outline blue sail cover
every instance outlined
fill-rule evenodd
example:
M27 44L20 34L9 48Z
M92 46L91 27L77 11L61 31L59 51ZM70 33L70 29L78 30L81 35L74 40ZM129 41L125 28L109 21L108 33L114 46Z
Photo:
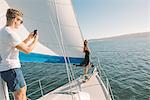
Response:
M21 52L20 52L19 56L20 54L20 58L21 62L39 62L44 63L42 62L49 63L65 63L64 57L62 56L53 56L40 54L32 53L28 54L28 55ZM67 59L66 57L67 61L67 62L76 63L81 63L83 60L83 58L68 57ZM69 58L69 62L68 60Z

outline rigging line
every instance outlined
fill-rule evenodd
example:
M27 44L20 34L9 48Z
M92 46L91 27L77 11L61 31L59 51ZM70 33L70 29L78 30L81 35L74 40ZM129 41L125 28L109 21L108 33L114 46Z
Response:
M68 73L71 77L72 81L74 76L73 76L73 73L72 73L73 71L70 72L71 69L71 66L70 66L70 71L68 66L68 62L70 62L70 61L67 55L67 53L64 44L63 44L64 42L63 42L63 36L62 35L61 27L60 27L60 32L59 32L61 37L61 43L62 43L63 49L64 50L64 57L65 57L65 61L67 66L66 67L67 67L67 69L68 69L67 71L68 71L69 73ZM78 91L77 85L75 84L76 87L78 92ZM73 98L73 94L71 94L72 95L72 99L75 99ZM70 90L72 90L72 88L70 87ZM61 26L60 23L59 23L59 26ZM59 18L57 17L59 22ZM73 81L74 83L75 81ZM67 62L67 61L69 61ZM70 64L70 65L72 65ZM68 70L69 70L69 71ZM69 82L70 83L70 82ZM72 93L72 92L71 92ZM80 97L79 98L80 98Z
M63 47L61 44L60 40L59 40L57 32L55 27L54 26L53 20L52 17L49 16L53 25L52 25L56 34L56 37L60 47L62 50L61 49L63 55L64 54L63 50L64 52ZM54 2L52 2L55 8L54 8L57 19L58 21L57 13L54 0L52 1ZM70 75L68 75L68 80L70 84L70 77L69 79ZM69 73L68 68L69 67L66 67L67 71L67 73ZM59 27L59 31L60 29L59 23L57 23ZM50 6L50 1L48 2L49 6L48 7ZM65 59L65 57L63 58ZM49 7L49 9L50 9L50 8ZM66 62L67 61L65 61L65 62ZM67 65L66 64L66 66L67 66ZM70 88L71 88L71 87L70 86Z
M76 83L75 83L75 81L78 83L78 81L77 80L75 80L75 74L74 74L74 70L72 69L72 66L69 57L67 57L68 62L72 76L72 80L74 80L73 82L74 82L76 89L79 94L79 89ZM67 51L67 48L66 48ZM78 95L79 96L79 95ZM80 98L80 97L79 98Z
M70 73L71 71L72 77L71 76L72 80L75 80L74 74L71 64L69 57L68 56L66 57L70 68ZM65 48L66 50L67 51L67 48ZM67 54L67 53L66 51L66 56Z
M66 57L65 53L66 54L64 47L62 38L61 33L62 33L61 28L59 21L57 10L56 3L56 1L54 0L54 5L56 13L57 21L59 29L59 33L61 38L60 37L61 42L62 50L63 53L66 66L66 67L68 78L70 91L70 93L72 89L71 86L70 74L68 65ZM73 95L71 93L71 95L73 99Z
M54 30L56 34L56 38L58 42L58 44L60 48L61 49L62 49L60 41L59 40L58 36L55 25L54 26L53 20L50 14L49 12L49 14L50 20L52 24ZM48 2L48 6L50 10L50 0ZM55 8L54 0L53 1L53 7L54 5L53 9L55 10L55 9L54 6ZM62 51L64 50L60 50ZM55 12L56 12L57 11L55 11ZM56 16L57 18L57 15ZM62 52L62 53L63 53L64 52Z
M75 86L78 93L79 93L79 90L77 84L75 82L77 82L78 83L77 80L75 80L74 72L71 65L71 63L69 57L67 57L68 63L69 63L69 66L71 71L71 74L72 74L72 80L75 80L75 81L73 81L75 85ZM80 100L80 97L79 94L78 94L78 96ZM74 15L76 14L73 11ZM70 6L73 6L73 5L70 5ZM61 25L64 25L64 24L61 24ZM80 28L77 26L77 28ZM67 56L67 53L66 53ZM81 32L80 33L81 34ZM70 1L71 2L71 1ZM72 8L73 9L73 8ZM76 21L77 22L77 21ZM77 24L78 25L78 24Z
M64 51L64 46L62 40L61 34L60 34L61 32L62 34L61 29L60 25L61 27L59 19L60 18L56 15L58 15L56 5L56 1L53 0L55 4L54 4L56 16L57 18L57 23L59 28L59 32L57 33L59 33L60 37L61 41L60 42L63 54L65 54ZM59 41L59 40L58 39L58 41ZM65 56L64 55L64 57L65 57ZM65 61L65 58L64 59Z
M71 67L70 60L67 55L66 48L64 47L64 43L62 34L61 27L60 28L60 33L62 45L63 47L65 60L68 68L69 68L70 66L71 73L70 73L71 75L72 73L71 77L73 81L73 77L75 79L74 75L73 75L74 74L72 68ZM77 84L75 84L75 86L78 92L79 92L78 89ZM57 16L58 20L59 21L59 18ZM79 98L80 100L80 97L78 93ZM61 26L60 23L59 24L59 26ZM73 95L72 98L73 100ZM69 63L69 67L68 66ZM73 82L75 82L74 80ZM68 61L68 62L67 63L67 61Z
M69 69L66 57L68 57L66 55L65 48L63 42L63 38L61 32L62 34L60 22L57 11L56 1L54 0L55 1L54 4L55 2L55 7L57 20L58 25L59 29L59 33L61 42L62 50L64 57L65 62L67 70L68 73L67 74L71 73L69 71ZM69 84L71 82L69 76L70 78L70 75L68 75L69 77L68 76L69 80Z
M75 80L75 75L74 77L75 73L74 75L74 69L73 71L72 67L69 57L67 57L68 62L72 76L72 80L74 80L76 81L72 81L74 82L77 92L79 92L79 90L77 84L75 82L79 83L77 81L77 80ZM67 48L65 48L66 50L67 51ZM65 25L63 24L62 24L60 25ZM67 52L66 53L67 56ZM70 0L70 2L71 2L71 1ZM77 27L78 29L78 26ZM80 97L79 96L79 98L80 98Z
M64 54L63 50L64 52L62 45L61 46L61 41L59 40L57 32L55 27L54 26L53 20L52 17L49 16L53 25L52 25L56 34L56 37L59 44L60 48L62 52L62 54ZM57 14L56 8L55 1L53 0L53 2L51 3L53 6L57 20L57 22L59 29L60 29L59 22L58 23L59 20ZM69 65L66 64L67 73L68 77L68 80L70 84L70 79L69 70L67 66ZM49 10L50 8L50 2L49 0L48 4ZM71 90L71 87L69 83L69 85L69 86ZM62 30L59 30L59 32L60 31ZM64 59L65 60L65 56ZM67 61L65 61L65 62L66 62Z
M74 84L75 84L75 86L78 93L79 93L79 89L76 83L75 83L75 81L78 83L78 81L77 80L75 80L75 73L74 73L74 70L72 69L72 66L69 57L67 57L69 65L72 74L72 80L74 80ZM79 97L79 98L81 98ZM79 96L79 95L78 95Z
M51 21L53 25L52 25L56 34L56 37L60 47L62 50L61 49L62 53L63 55L63 47L62 47L60 42L58 36L56 29L54 26L54 24L52 18L53 17L50 17ZM56 9L56 8L54 8L56 16L57 18ZM54 7L55 7L54 1L52 2ZM49 6L48 7L50 7L50 2L48 2ZM49 9L50 9L51 8L49 8ZM70 78L70 75L69 76Z
M70 74L69 77L71 76L71 77L73 81L73 76L71 75ZM69 73L71 74L70 71ZM51 19L52 19L52 18L51 17ZM52 20L52 22L53 22L53 21ZM68 59L68 61L69 61L69 60ZM70 66L70 68L71 68L71 67Z
M79 25L79 23L77 19L77 15L76 15L74 7L72 1L70 0L72 9L73 9L73 11L77 25L76 27L78 27L81 35L82 41L83 43L84 39L81 29ZM79 94L78 93L79 100L80 98ZM79 92L78 87L77 90Z

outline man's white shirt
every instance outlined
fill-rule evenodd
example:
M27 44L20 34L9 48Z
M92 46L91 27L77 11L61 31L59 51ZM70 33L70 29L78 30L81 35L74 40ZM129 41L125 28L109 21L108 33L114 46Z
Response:
M2 60L0 62L0 72L3 71L10 70L8 69L20 68L21 66L19 58L19 49L18 51L15 47L22 42L19 36L16 32L16 30L14 30L9 27L3 27L0 31L0 55Z

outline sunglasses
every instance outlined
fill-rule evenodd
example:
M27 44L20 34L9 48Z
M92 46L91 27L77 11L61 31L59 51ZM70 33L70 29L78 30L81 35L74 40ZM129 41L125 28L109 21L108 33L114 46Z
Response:
M22 20L18 18L17 17L17 21L20 21L20 24L23 24L23 20Z

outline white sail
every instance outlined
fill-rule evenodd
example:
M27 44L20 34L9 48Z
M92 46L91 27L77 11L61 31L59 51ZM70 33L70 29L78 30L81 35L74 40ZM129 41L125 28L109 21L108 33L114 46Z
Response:
M83 45L83 38L79 27L74 14L71 2L71 0L0 0L1 4L0 8L0 12L2 12L0 16L0 28L5 25L5 18L6 10L9 8L15 8L21 10L24 14L23 18L24 22L24 24L22 25L20 30L18 30L18 33L23 41L28 35L30 31L31 32L35 29L37 29L39 34L39 42L36 46L36 47L31 54L27 55L20 53L20 57L21 61L30 62L55 62L60 63L64 62L62 47L65 51L65 56L70 57L71 62L76 63L78 63L82 61L83 55L82 49Z

